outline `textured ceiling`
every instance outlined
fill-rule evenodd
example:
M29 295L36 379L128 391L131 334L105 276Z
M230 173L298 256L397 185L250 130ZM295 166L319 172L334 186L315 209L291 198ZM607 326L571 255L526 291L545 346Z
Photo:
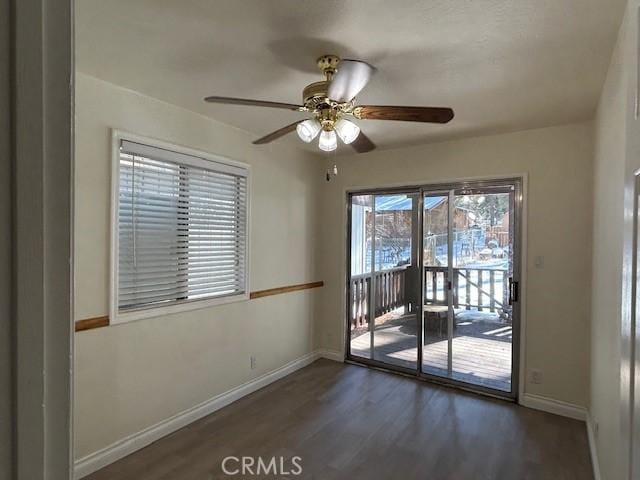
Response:
M377 74L357 99L360 104L451 106L457 114L454 120L445 126L382 121L359 121L360 126L378 146L386 148L466 136L524 129L588 119L593 115L626 0L362 0L340 1L264 0L82 0L76 2L77 64L79 71L203 114L261 136L305 116L301 113L269 109L205 104L201 99L208 95L231 96L299 103L303 85L322 79L314 60L324 52L365 60L379 68ZM317 151L316 145L306 146L292 133L280 141ZM337 153L348 153L352 149L341 145Z

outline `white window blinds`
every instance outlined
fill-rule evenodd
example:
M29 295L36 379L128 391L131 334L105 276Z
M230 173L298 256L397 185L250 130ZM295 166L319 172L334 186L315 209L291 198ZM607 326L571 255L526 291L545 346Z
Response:
M120 140L117 221L117 310L121 312L204 299L246 294L247 204L247 171L243 168L125 140Z

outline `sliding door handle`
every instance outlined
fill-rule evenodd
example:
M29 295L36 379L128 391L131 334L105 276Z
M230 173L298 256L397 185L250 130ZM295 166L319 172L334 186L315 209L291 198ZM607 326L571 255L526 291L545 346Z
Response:
M519 301L519 282L516 281L515 282L511 276L509 279L509 292L508 303L509 305L513 305L513 303Z

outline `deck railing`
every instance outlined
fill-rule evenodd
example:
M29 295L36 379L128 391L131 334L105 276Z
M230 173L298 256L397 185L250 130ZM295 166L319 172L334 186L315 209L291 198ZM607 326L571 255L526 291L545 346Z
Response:
M508 306L508 271L501 269L463 268L454 268L452 286L453 304L454 308L476 309L480 311L499 312L503 313ZM407 267L403 266L375 273L375 318L400 307L408 308L408 297L405 293ZM371 292L370 273L351 276L350 299L351 329L367 327L369 322L370 298ZM426 266L423 271L424 299L426 305L447 305L449 300L448 279L448 269L444 267L436 267Z
M375 317L379 316L406 305L405 296L405 272L408 267L398 267L392 269L376 272L374 285L376 290L375 301ZM369 321L369 317L371 292L370 274L355 275L351 277L351 286L350 290L351 302L351 323L352 329L363 327L367 325Z
M452 286L453 304L454 308L476 309L482 311L496 312L504 309L508 302L508 270L502 269L470 268L453 268L453 275ZM447 305L449 300L448 279L448 269L444 267L424 267L425 304Z

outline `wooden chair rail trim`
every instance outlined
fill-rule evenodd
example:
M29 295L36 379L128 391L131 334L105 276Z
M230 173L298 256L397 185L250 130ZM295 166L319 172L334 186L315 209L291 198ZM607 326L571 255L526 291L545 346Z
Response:
M286 286L251 292L250 295L250 299L254 299L297 291L321 287L324 285L324 281L317 281L315 282ZM110 322L109 316L102 316L79 320L75 322L75 332L77 332L109 326Z
M108 316L103 316L99 317L91 318L75 321L75 330L76 332L109 326L110 322Z
M324 285L324 281L319 281L315 282L273 288L264 290L256 291L250 293L250 299L255 299L273 295L283 294L286 293L303 290L321 287Z

